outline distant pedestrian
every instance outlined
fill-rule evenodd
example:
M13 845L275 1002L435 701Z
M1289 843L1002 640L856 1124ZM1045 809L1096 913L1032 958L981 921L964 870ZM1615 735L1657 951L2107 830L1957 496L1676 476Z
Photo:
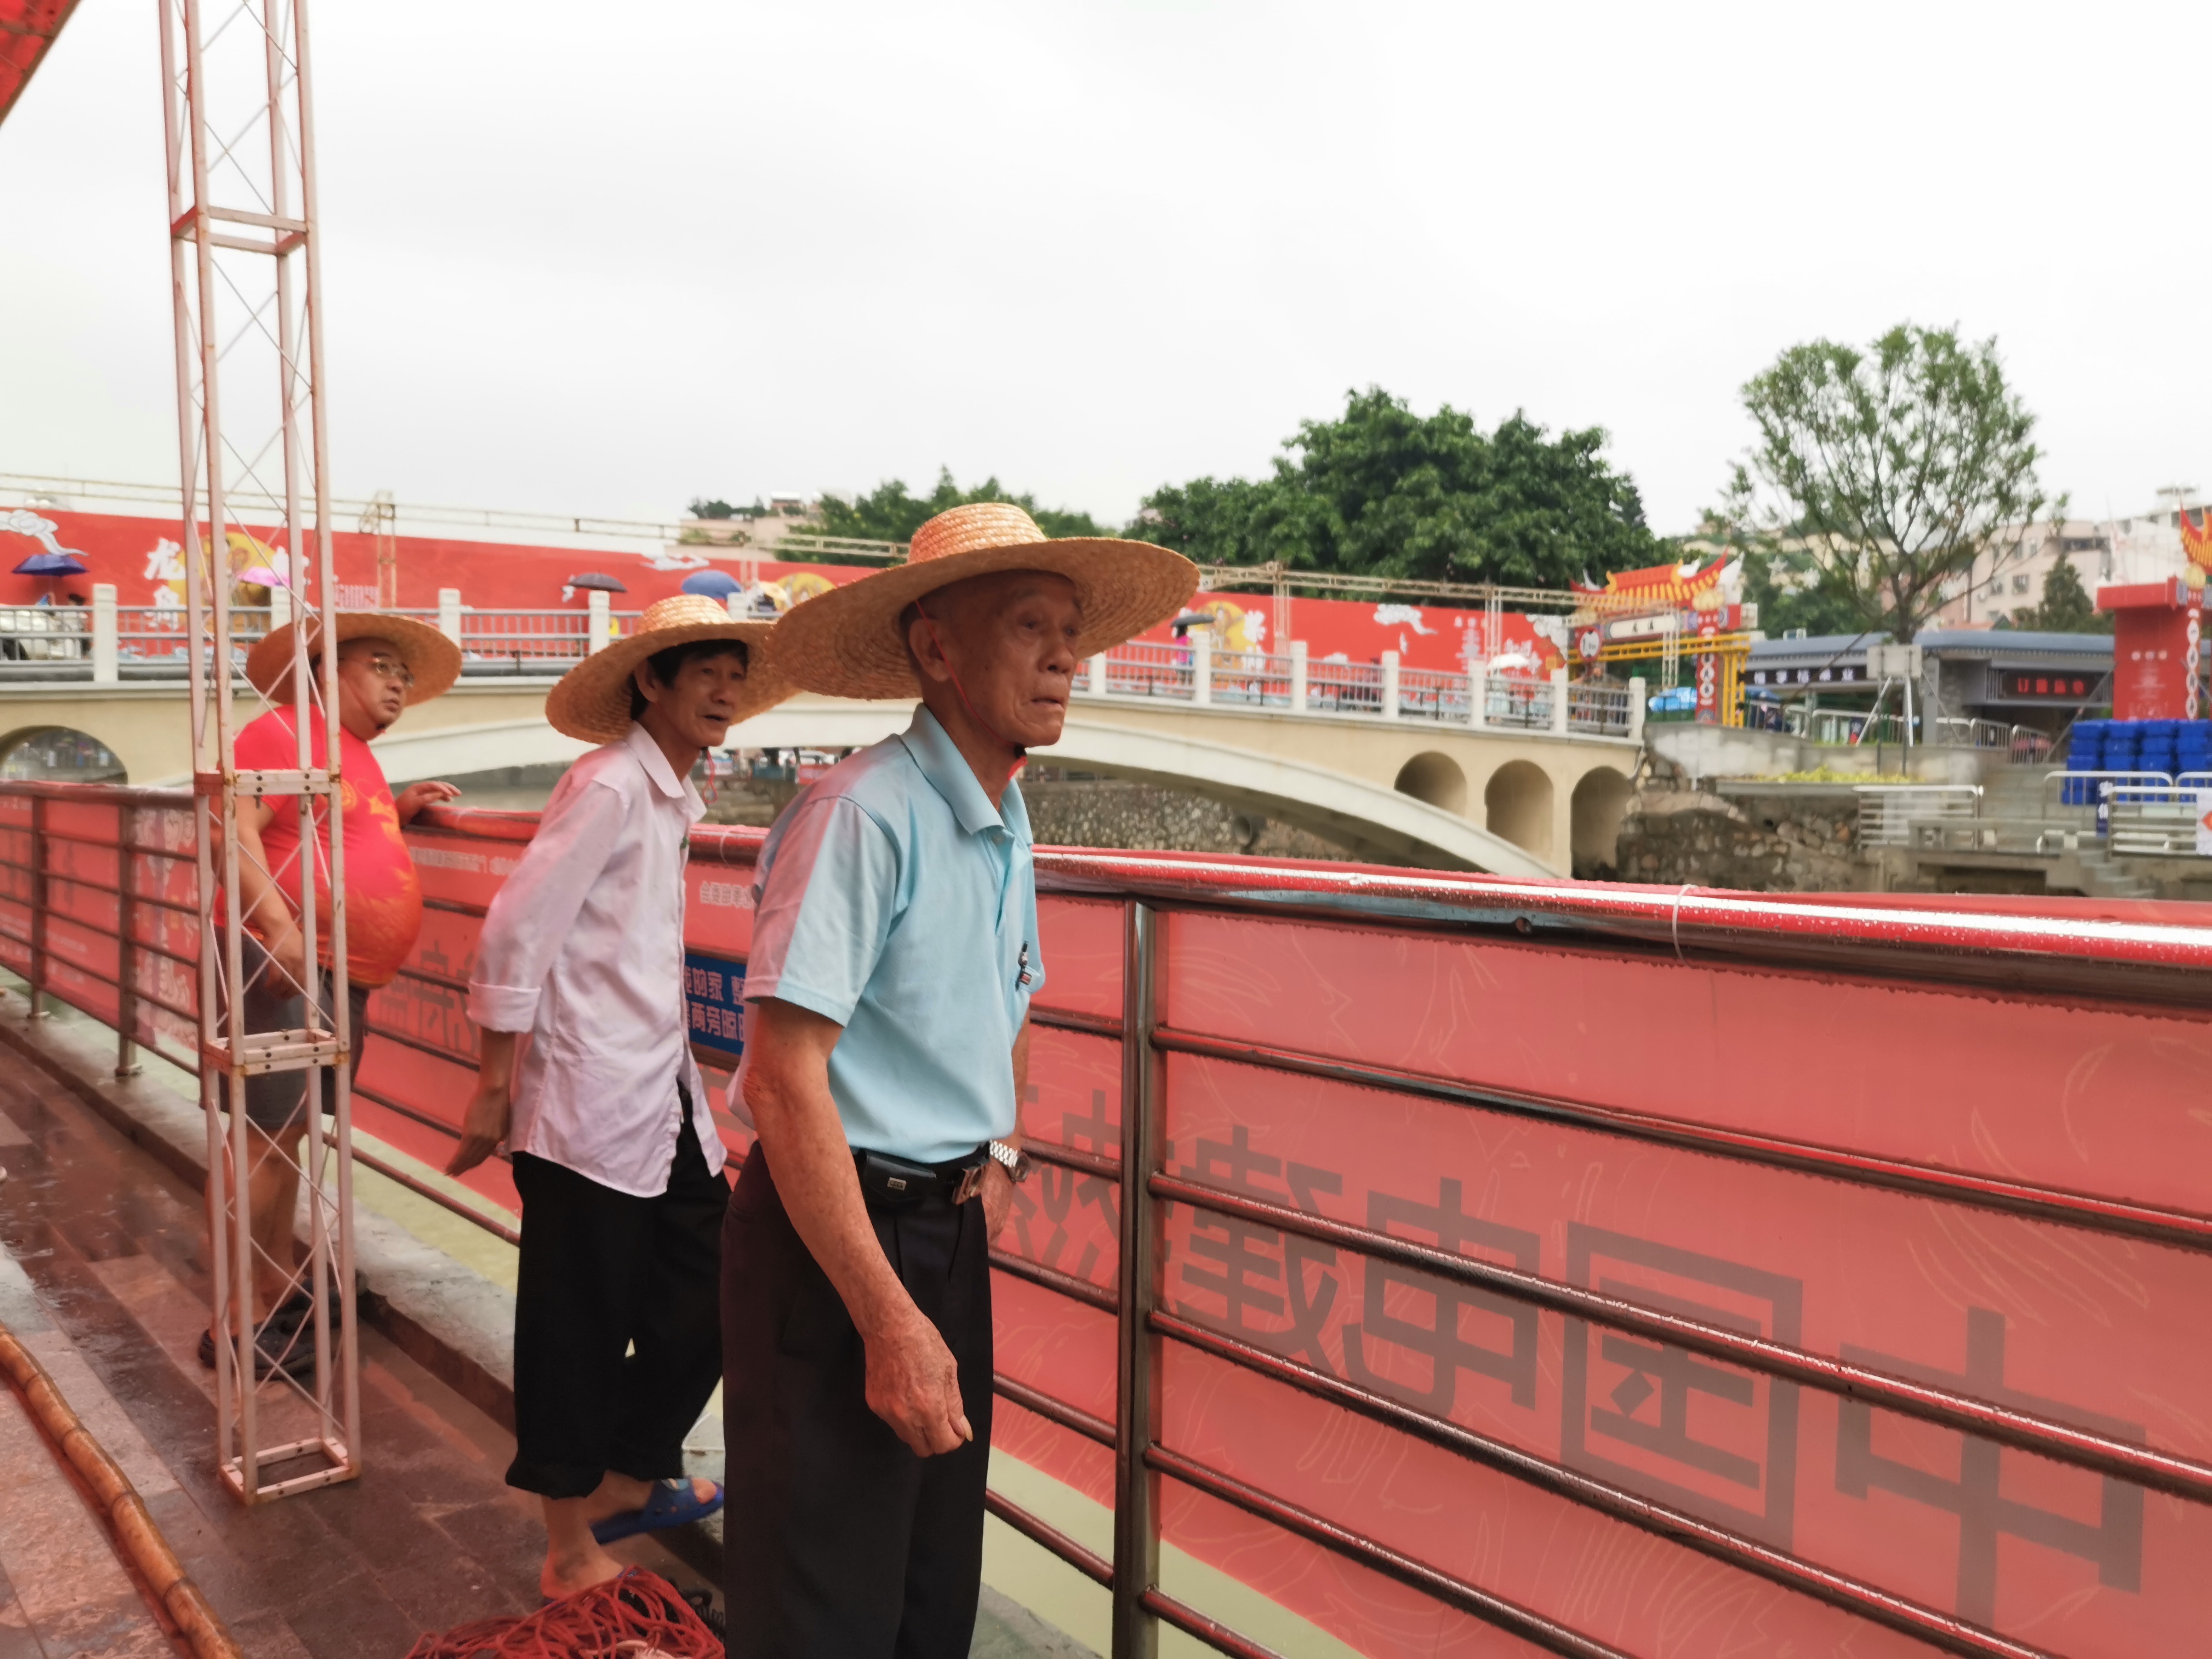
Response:
M1028 817L1012 777L1028 748L1060 739L1076 664L1176 614L1196 587L1195 567L1160 547L1098 539L1048 541L1019 507L987 503L940 514L914 535L908 562L807 601L779 624L779 648L800 685L839 696L921 698L910 728L843 763L793 803L763 850L744 994L750 1005L741 1088L759 1136L730 1206L722 1279L729 1510L725 1530L731 1654L742 1659L957 1659L969 1652L979 1594L994 1366L988 1248L1028 1169L1017 1107L1026 1072L1028 1002L1043 982Z
M716 1283L726 1188L723 1150L690 1050L683 981L684 876L690 831L705 809L688 775L732 724L789 695L769 658L769 623L732 621L721 603L687 594L648 607L636 631L570 670L547 699L546 718L563 733L602 745L577 761L558 784L530 845L488 911L471 977L468 1012L479 1029L478 1079L448 1174L465 1173L507 1141L523 1207L514 1343L516 1453L507 1481L540 1497L549 1539L540 1586L547 1596L568 1595L617 1575L605 1543L712 1515L723 1501L718 1485L683 1478L683 1441L713 1395L721 1351Z

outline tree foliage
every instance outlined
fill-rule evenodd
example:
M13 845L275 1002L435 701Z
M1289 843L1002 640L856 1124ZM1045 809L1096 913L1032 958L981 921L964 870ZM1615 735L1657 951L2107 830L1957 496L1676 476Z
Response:
M2065 502L2048 503L2035 474L2043 453L2033 441L2034 418L2007 382L1992 340L1962 344L1954 330L1928 330L1907 324L1891 329L1863 351L1822 339L1791 348L1741 391L1759 435L1747 463L1738 465L1720 515L1741 539L1774 556L1792 550L1809 556L1828 592L1848 595L1861 625L1908 641L1939 609L1950 586L1987 553L1997 565L2021 556L2028 528L2047 508L2062 517Z
M2015 610L2003 625L2022 629L2062 633L2112 632L2114 619L2111 612L2100 612L2071 561L2061 556L2046 576L2039 604Z
M1569 580L1649 566L1671 556L1670 547L1650 532L1634 483L1604 460L1601 428L1564 431L1555 438L1517 412L1487 434L1449 404L1425 417L1378 386L1349 393L1340 419L1304 421L1262 480L1200 478L1153 492L1127 535L1174 547L1200 563L1253 564L1278 561L1293 569L1436 580L1563 586Z
M1004 501L1021 506L1051 537L1098 536L1112 534L1085 512L1039 507L1032 495L1008 491L994 476L969 489L959 487L948 468L941 468L935 487L927 495L915 496L901 479L884 481L872 491L849 498L825 494L820 506L820 535L905 544L928 519L953 507L984 501Z

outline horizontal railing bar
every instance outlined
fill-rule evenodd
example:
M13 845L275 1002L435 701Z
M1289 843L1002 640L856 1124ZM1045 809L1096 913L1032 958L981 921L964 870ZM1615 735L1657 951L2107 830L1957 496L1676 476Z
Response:
M1115 1293L1084 1279L994 1247L989 1253L990 1266L1111 1314L1119 1311Z
M1625 1299L1299 1210L1170 1176L1155 1175L1149 1184L1153 1194L1391 1261L1554 1311L1650 1338L1750 1370L2196 1501L2212 1502L2212 1467L1950 1390L1650 1308Z
M1113 1580L1112 1563L987 1486L985 1495L985 1508L1006 1524L1101 1586L1110 1589Z
M448 975L440 975L427 969L409 966L402 966L395 971L395 978L403 978L434 986L441 989L465 994L471 988L467 981Z
M1572 1125L1742 1162L1791 1169L1842 1181L2144 1239L2194 1251L2212 1250L2212 1218L1844 1151L1624 1110L1484 1088L1428 1073L1162 1028L1152 1041L1161 1049L1334 1080Z
M417 1109L406 1105L356 1084L351 1086L351 1092L421 1126L459 1141L459 1131L453 1127ZM492 1156L504 1162L511 1163L511 1155L507 1151L495 1150Z
M1054 1028L1119 1039L1123 1032L1119 1018L1048 1007L1032 1003L1028 1014L1032 1023Z
M369 1024L364 1032L364 1037L373 1036L466 1070L477 1065L477 1056L459 1054L410 1035L392 1030L380 1024Z
M1442 1601L1547 1651L1577 1659L1634 1659L1634 1656L1357 1534L1297 1504L1264 1492L1157 1444L1146 1451L1147 1466L1234 1507Z
M377 1173L497 1236L509 1244L519 1247L520 1232L483 1211L468 1205L365 1149L357 1138L353 1144L353 1156Z
M1042 1162L1079 1170L1118 1183L1121 1177L1121 1165L1118 1159L1055 1143L1025 1138L1023 1143L1023 1150Z
M1115 1443L1115 1431L1112 1424L1001 1373L994 1374L994 1391L1021 1407L1081 1436L1109 1448Z
M1422 1439L1529 1484L1840 1608L1959 1654L2016 1659L2053 1659L2057 1657L1980 1629L1954 1617L1762 1544L1698 1517L1540 1457L1528 1451L1355 1387L1331 1375L1177 1317L1156 1312L1149 1322L1163 1335Z
M1153 1589L1146 1590L1139 1599L1145 1608L1191 1637L1235 1659L1286 1659L1286 1656L1236 1632L1164 1592Z
M422 901L425 908L468 916L481 920L488 915L488 908L467 902L434 897L426 895Z

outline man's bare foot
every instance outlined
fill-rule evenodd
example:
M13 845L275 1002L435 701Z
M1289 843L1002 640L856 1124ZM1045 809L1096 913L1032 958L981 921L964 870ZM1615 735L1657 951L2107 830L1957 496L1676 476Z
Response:
M624 1568L586 1534L584 1547L568 1552L550 1547L540 1575L541 1595L560 1600L617 1577Z

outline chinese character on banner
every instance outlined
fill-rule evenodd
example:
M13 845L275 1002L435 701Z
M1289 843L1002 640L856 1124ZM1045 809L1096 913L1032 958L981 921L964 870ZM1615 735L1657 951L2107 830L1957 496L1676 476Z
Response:
M1345 1363L1349 1380L1442 1417L1450 1415L1462 1370L1506 1382L1515 1405L1531 1408L1535 1402L1538 1319L1534 1305L1370 1256L1366 1260L1360 1323L1344 1329ZM1461 1255L1466 1244L1507 1259L1506 1264L1529 1274L1539 1269L1539 1235L1465 1214L1462 1182L1441 1177L1436 1205L1370 1191L1367 1225L1376 1232L1409 1231L1431 1234L1437 1249ZM1426 1386L1391 1372L1392 1349L1427 1360ZM1425 1302L1432 1315L1425 1322L1416 1316Z
M1567 1465L1784 1550L1792 1547L1799 1399L1796 1387L1693 1353L1685 1348L1569 1318L1563 1376L1562 1458ZM1568 1224L1567 1281L1642 1306L1794 1346L1800 1336L1802 1282L1748 1266L1577 1223Z
M1955 1611L1962 1617L1987 1627L1995 1624L2000 1536L2008 1536L2094 1565L2099 1584L2133 1592L2141 1587L2144 1493L2139 1486L2089 1471L2073 1471L2066 1477L2083 1488L2077 1512L2095 1507L2096 1519L2037 1506L2002 1491L2001 1465L2007 1450L1996 1443L1960 1433L1955 1458L1946 1449L1930 1469L1909 1458L1893 1458L1875 1450L1873 1409L1847 1397L1840 1399L1836 1460L1838 1491L1863 1500L1874 1490L1955 1515L1960 1522ZM2086 1427L2138 1445L2147 1438L2142 1425L2106 1418L2005 1387L2006 1321L1996 1310L1968 1308L1965 1372L1959 1375L1845 1344L1841 1352L1844 1360ZM2054 1488L2045 1479L2032 1480L2034 1490L2048 1499ZM2014 1469L2015 1489L2026 1470Z
M1335 1374L1322 1337L1340 1289L1335 1249L1252 1223L1195 1209L1179 1273L1184 1287L1208 1298L1207 1304L1179 1304L1176 1312L1200 1322L1226 1323L1229 1331ZM1250 1149L1249 1127L1237 1126L1226 1143L1200 1138L1195 1164L1185 1172L1193 1178L1317 1213L1317 1194L1340 1194L1343 1182L1336 1172L1280 1159ZM1262 1316L1255 1324L1247 1314Z
M742 1054L742 1007L744 969L725 959L689 951L683 979L689 1006L689 1024L696 1046L734 1056Z

